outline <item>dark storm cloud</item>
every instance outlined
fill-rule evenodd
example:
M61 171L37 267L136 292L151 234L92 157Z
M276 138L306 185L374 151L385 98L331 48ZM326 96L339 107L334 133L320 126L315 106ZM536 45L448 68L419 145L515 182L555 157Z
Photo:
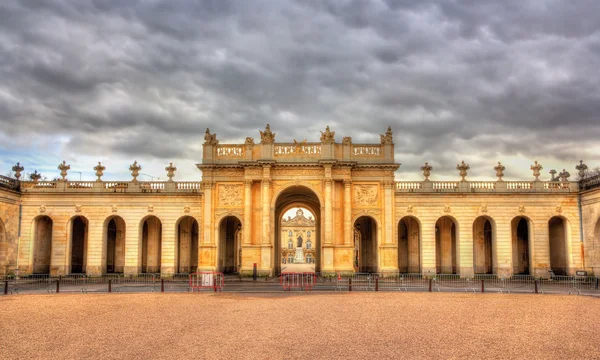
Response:
M195 176L193 164L199 161L204 128L210 127L223 143L243 141L246 136L258 137L258 130L270 123L280 142L296 138L317 141L320 131L330 124L339 142L343 136L352 136L355 142L378 142L378 136L391 124L395 134L397 161L404 163L398 176L420 178L419 166L427 160L434 165L434 177L457 178L456 164L463 159L470 164L473 176L493 178L493 167L498 160L508 162L506 176L530 177L527 164L537 158L557 167L571 167L582 156L591 167L600 163L599 133L600 95L600 2L592 1L317 1L1 1L0 7L0 138L9 139L0 148L20 150L9 153L36 152L35 144L60 144L56 152L67 158L159 159L177 159L184 176ZM10 155L3 167L20 160Z

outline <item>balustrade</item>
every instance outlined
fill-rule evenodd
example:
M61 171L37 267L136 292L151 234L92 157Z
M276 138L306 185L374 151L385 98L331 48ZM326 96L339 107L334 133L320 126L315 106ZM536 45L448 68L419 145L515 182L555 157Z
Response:
M302 155L317 156L321 154L321 143L279 143L274 146L274 156L279 157L293 155Z
M382 154L381 146L379 145L361 145L357 144L352 146L352 156L360 156L358 157L367 156L380 157Z
M245 153L244 146L245 145L218 145L216 149L217 153L217 157L222 157L239 158L243 157Z
M517 191L526 190L531 190L533 186L533 182L519 181L510 181L505 183L508 191L512 191L517 190Z

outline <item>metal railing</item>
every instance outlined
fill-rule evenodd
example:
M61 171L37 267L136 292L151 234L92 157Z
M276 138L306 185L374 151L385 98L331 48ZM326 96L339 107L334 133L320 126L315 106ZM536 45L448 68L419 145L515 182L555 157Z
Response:
M527 275L516 275L505 277L492 274L481 274L465 277L455 274L415 274L341 273L334 277L320 276L316 273L283 273L278 277L258 281L244 281L240 278L227 278L221 273L149 274L125 275L121 274L110 274L99 276L87 276L83 274L56 276L45 275L5 276L0 277L0 287L5 295L16 294L62 293L86 293L115 292L124 293L157 292L230 291L230 292L265 291L269 292L293 289L319 291L391 291L406 292L410 291L433 292L477 292L510 293L569 294L600 294L600 278L591 276L553 276L549 278L537 278ZM226 288L226 282L232 284Z

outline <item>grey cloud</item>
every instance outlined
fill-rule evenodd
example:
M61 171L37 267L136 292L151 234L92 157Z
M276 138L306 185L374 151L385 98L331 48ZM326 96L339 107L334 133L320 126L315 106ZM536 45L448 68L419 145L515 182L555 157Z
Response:
M499 156L545 157L570 166L582 156L592 165L600 162L596 141L600 133L600 72L600 33L598 29L600 2L588 0L579 2L545 1L504 2L492 1L232 1L203 1L188 2L130 1L8 1L0 3L0 135L15 138L26 137L38 142L50 137L63 139L61 153L96 156L100 147L103 156L169 158L198 162L197 149L206 127L217 133L222 143L241 141L247 136L258 138L258 130L270 123L280 142L306 138L317 142L320 130L330 124L338 137L352 136L355 142L378 141L378 135L393 125L398 161L404 163L399 174L420 174L418 167L426 160L434 165L439 176L456 177L455 163L468 158L475 176L493 175L491 168ZM529 170L511 170L511 176L529 177Z

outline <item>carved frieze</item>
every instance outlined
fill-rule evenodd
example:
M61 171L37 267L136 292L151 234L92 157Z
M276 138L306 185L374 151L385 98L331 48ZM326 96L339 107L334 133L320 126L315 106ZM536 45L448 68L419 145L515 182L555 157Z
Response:
M358 206L376 206L378 197L378 189L377 185L354 185L354 204Z
M242 169L215 169L214 173L213 171L213 176L220 177L243 177L244 175L244 170Z
M220 184L218 189L219 193L219 206L242 206L242 186L235 184L228 185Z
M379 170L367 169L363 170L355 169L356 170L352 170L352 176L357 177L379 177L394 176L394 171L390 170Z
M271 169L271 176L323 176L323 169L311 169L295 168L290 169Z

